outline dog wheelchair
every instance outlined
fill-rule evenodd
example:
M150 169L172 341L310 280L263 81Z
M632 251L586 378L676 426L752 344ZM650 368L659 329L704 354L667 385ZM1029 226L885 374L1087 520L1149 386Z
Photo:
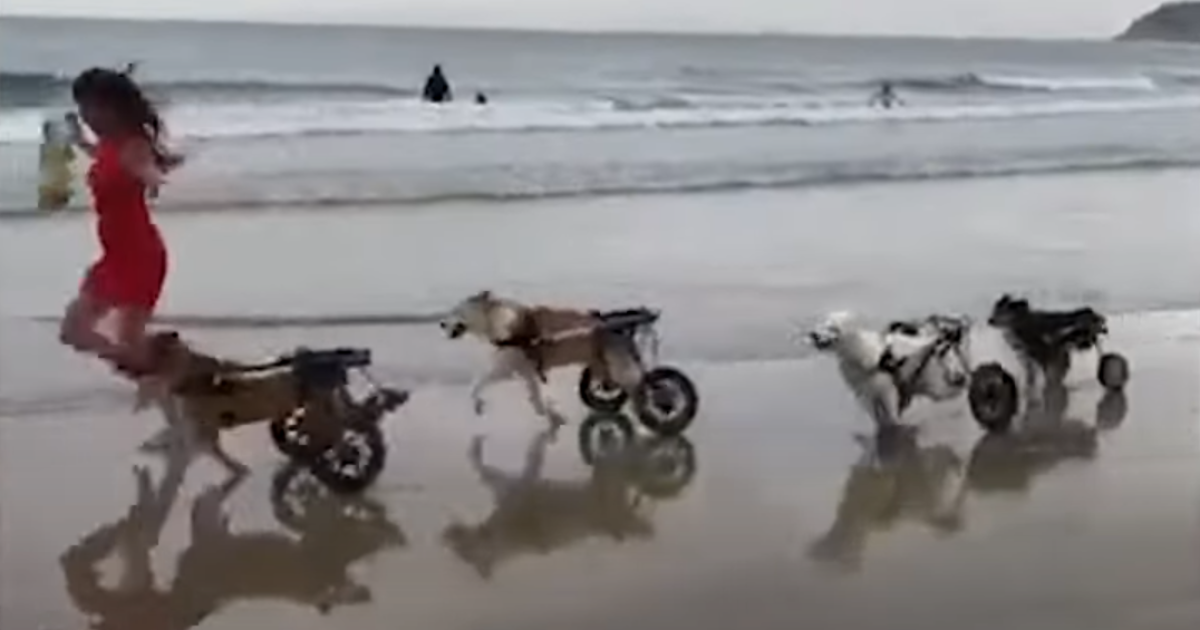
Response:
M291 460L309 469L318 480L336 492L346 494L360 492L373 483L384 468L387 448L379 424L382 418L406 402L409 396L407 392L380 386L366 370L372 363L371 350L354 348L315 350L301 348L292 353L264 363L224 367L212 376L207 395L234 395L239 388L253 388L256 379L278 377L281 370L289 373L292 381L292 413L270 419L270 435L276 447ZM348 390L350 370L358 371L371 385L370 393L357 401Z
M1131 375L1128 362L1122 354L1104 350L1102 340L1108 334L1107 319L1089 307L1066 311L1033 310L1026 300L1004 295L995 304L988 324L1005 332L1008 342L1029 366L1035 366L1046 376L1046 384L1062 382L1072 364L1072 353L1094 350L1098 353L1097 379L1108 394L1121 393ZM997 362L988 362L977 367L972 373L968 394L970 408L977 422L988 432L1003 433L1009 429L1019 407L1019 391L1015 377ZM1032 374L1027 378L1032 386Z
M658 341L655 326L660 317L660 312L646 308L630 309L591 313L599 322L592 332L596 339L603 375L589 365L581 373L578 389L582 402L593 411L617 413L630 401L640 424L661 437L680 435L690 426L698 412L699 398L697 390L690 378L677 368L657 365ZM614 373L623 366L612 365L614 356L627 360L634 373L629 384L620 384Z

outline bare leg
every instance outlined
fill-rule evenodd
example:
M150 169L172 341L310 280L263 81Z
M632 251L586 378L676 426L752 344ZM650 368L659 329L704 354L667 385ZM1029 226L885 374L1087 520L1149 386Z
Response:
M108 306L101 304L82 292L67 306L60 328L59 338L62 343L78 351L103 356L112 352L116 346L97 330L97 324L110 309Z
M122 307L119 311L116 346L113 353L106 358L118 363L122 363L142 368L149 368L149 361L148 350L146 342L146 329L152 314L149 310L136 307Z

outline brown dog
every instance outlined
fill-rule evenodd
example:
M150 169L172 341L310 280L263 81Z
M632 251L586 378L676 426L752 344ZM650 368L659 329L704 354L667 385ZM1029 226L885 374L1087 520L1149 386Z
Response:
M516 376L525 383L530 401L537 413L549 419L553 425L564 421L540 388L549 370L572 365L589 366L594 373L626 387L637 384L637 358L627 349L603 345L599 333L601 320L590 311L542 306L528 306L512 300L496 297L488 290L463 299L439 324L450 339L457 339L468 333L496 347L491 369L476 380L470 393L477 414L483 411L482 390L492 384Z
M310 399L306 407L302 401L299 383L290 368L251 373L245 370L246 366L222 360L195 350L172 331L153 334L150 340L155 376L139 381L138 408L152 401L157 402L167 419L169 426L142 446L143 450L159 450L179 441L173 438L182 437L182 445L190 455L202 450L215 457L232 475L241 476L247 468L228 454L220 445L220 432L251 424L288 419L304 405L306 413L334 412L335 397L331 391L327 405ZM333 423L307 423L316 426Z

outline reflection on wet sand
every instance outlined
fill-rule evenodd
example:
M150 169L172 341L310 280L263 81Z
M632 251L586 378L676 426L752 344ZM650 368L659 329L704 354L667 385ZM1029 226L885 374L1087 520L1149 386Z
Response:
M148 473L139 473L138 498L124 519L94 530L60 557L69 595L77 608L91 619L93 628L106 629L154 628L160 630L192 628L225 606L246 599L280 599L312 606L324 614L339 606L370 602L371 591L348 574L351 564L387 549L407 544L402 531L388 519L385 507L364 499L345 500L322 493L319 483L304 484L304 471L286 466L277 473L272 498L274 510L294 536L276 531L233 532L223 506L238 484L237 480L207 489L191 506L191 544L176 558L176 574L168 589L157 589L149 558L178 490L184 463L168 464L168 472L158 490L150 488ZM125 579L113 589L100 585L97 564L115 552L123 559Z
M199 623L208 613L196 615L194 611L185 610L172 594L157 589L151 565L150 552L156 545L181 485L184 466L177 464L168 468L163 480L157 488L152 487L149 470L142 468L136 469L137 498L124 517L115 522L103 525L85 536L59 557L68 594L77 609L89 618L90 627L100 630L116 630L146 625L165 628L187 628ZM98 564L115 552L119 554L123 565L122 579L112 589L101 586ZM191 617L187 622L173 624L169 621Z
M810 555L813 559L846 569L860 569L869 537L874 533L888 531L903 521L920 522L940 532L951 533L958 529L958 520L948 500L953 494L949 489L962 468L962 460L951 447L942 444L920 446L915 431L904 429L879 432L874 438L858 437L862 452L851 468L843 488L834 523L826 533L810 546Z
M619 541L651 538L655 534L648 498L666 499L678 495L691 479L695 469L694 451L686 438L675 438L660 445L658 452L671 448L686 454L686 465L691 467L681 478L676 469L655 481L650 451L640 448L640 442L616 456L599 458L592 463L590 476L584 480L552 480L543 478L543 466L547 448L554 437L552 429L535 435L527 448L523 469L518 472L504 471L483 461L483 437L476 437L470 446L468 458L480 481L492 494L495 507L486 520L470 525L455 521L444 529L443 541L460 559L473 567L481 577L490 578L498 566L521 555L544 554L598 537Z
M1069 460L1089 461L1095 457L1099 448L1098 433L1121 426L1128 405L1122 393L1109 393L1099 401L1095 426L1064 417L1065 405L1052 405L1018 423L1008 434L986 434L977 440L966 463L949 444L922 445L917 429L903 428L877 433L873 438L859 437L862 454L851 466L832 527L809 547L811 559L846 570L859 570L862 564L870 535L890 531L903 522L921 523L940 535L954 535L965 526L967 500L970 495L1003 492L1028 493L1035 479Z

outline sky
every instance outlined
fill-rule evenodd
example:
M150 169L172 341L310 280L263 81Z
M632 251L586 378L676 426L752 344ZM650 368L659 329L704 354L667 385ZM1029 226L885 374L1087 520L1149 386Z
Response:
M191 0L3 0L0 15L43 15L299 22L324 22L440 26L609 30L794 32L798 33L1067 38L1107 38L1122 30L1133 18L1156 7L1161 0L229 0L208 3Z

